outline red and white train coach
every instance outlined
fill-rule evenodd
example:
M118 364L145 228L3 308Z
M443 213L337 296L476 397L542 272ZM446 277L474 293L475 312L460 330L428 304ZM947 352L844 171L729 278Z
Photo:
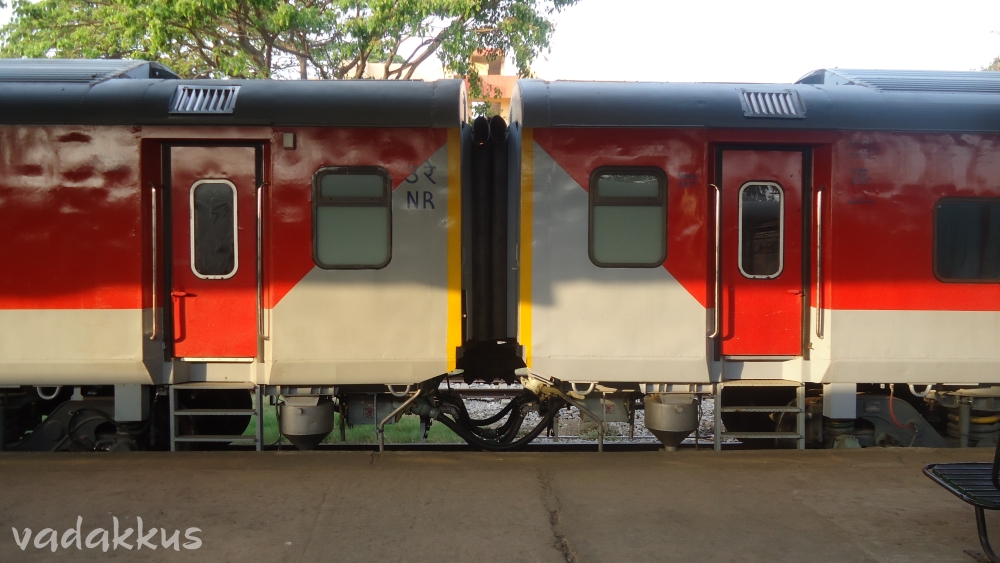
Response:
M698 396L716 394L716 445L729 438L837 445L958 445L994 443L1000 427L1000 274L1000 82L990 73L816 71L794 85L518 82L509 128L498 117L469 124L462 82L182 81L156 64L122 61L4 61L0 71L0 447L40 450L183 446L185 442L233 442L255 413L259 448L262 394L280 397L281 431L301 447L313 447L333 429L335 410L350 424L385 424L406 411L447 425L472 444L487 449L516 449L553 425L556 413L569 404L602 423L629 420L644 405L646 426L672 448L694 429ZM495 416L476 421L444 379L520 381L524 389ZM533 410L540 416L526 435L520 428Z
M831 70L811 73L795 84L654 84L520 81L511 122L521 141L520 193L519 336L529 371L547 378L637 388L646 393L720 390L722 414L736 438L806 438L805 415L796 429L794 412L815 414L809 437L821 436L819 400L805 397L806 386L823 390L827 434L852 434L863 442L944 445L925 420L945 425L948 409L928 412L922 401L913 401L925 418L900 399L856 392L907 382L898 392L911 399L929 392L935 406L952 408L952 431L964 441L996 434L995 390L960 390L1000 381L1000 74Z
M23 447L51 449L99 439L93 431L81 440L68 431L92 418L92 431L103 417L144 429L153 390L172 384L215 382L161 399L172 406L169 425L201 427L201 441L247 424L251 390L292 385L306 396L303 408L313 407L338 384L412 384L454 370L461 334L461 138L466 106L463 82L359 82L183 81L159 65L125 61L13 61L0 64L0 264L0 385L15 386L6 396L7 442L15 441L48 413L49 437L36 430ZM39 394L59 396L41 406L23 385L46 386ZM89 416L71 399L76 386L76 399L91 400ZM200 416L195 408L233 411ZM192 415L175 420L185 404Z

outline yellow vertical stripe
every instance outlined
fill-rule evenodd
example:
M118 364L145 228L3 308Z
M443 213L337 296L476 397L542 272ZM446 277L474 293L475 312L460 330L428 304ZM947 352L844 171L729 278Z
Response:
M525 363L530 368L532 364L532 270L533 248L533 204L534 182L534 153L533 130L525 128L522 133L521 182L520 207L521 205L519 260L520 283L519 312L519 332L518 341L523 346Z
M461 263L461 236L462 232L461 219L461 179L461 133L459 129L450 129L448 133L448 200L447 223L447 331L446 340L448 364L448 371L456 369L456 350L462 344L461 337L462 310L461 305L462 276Z

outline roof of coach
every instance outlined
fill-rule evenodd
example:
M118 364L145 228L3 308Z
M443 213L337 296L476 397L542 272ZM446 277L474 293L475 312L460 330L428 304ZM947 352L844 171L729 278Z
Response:
M511 121L526 127L687 127L741 129L935 131L940 132L1000 132L1000 72L869 71L825 69L808 74L795 84L677 83L639 83L520 80L511 105Z
M151 79L179 77L164 65L153 62L138 60L108 59L92 60L57 59L0 59L0 82L31 83L96 83L113 78Z
M45 125L245 125L383 127L457 127L467 119L467 94L463 80L413 81L338 80L195 80L179 79L165 67L143 61L51 60L9 60L0 60L0 125L30 124ZM158 79L151 74L160 68L164 71Z
M798 84L857 85L885 91L990 93L1000 93L1000 73L979 71L944 71L898 70L845 69L835 68L812 71L798 80Z

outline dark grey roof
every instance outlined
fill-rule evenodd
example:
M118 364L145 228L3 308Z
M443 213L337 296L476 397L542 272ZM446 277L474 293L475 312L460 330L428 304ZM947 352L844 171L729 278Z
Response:
M1000 93L1000 72L984 71L933 71L911 70L871 70L834 68L816 70L802 77L797 84L858 85L885 91L958 92L983 93Z
M178 78L178 76L164 66L154 62L116 59L85 60L67 59L0 59L0 82L43 83L95 83L114 78L150 79L163 78Z
M593 82L522 80L517 82L511 106L511 122L519 122L525 127L667 127L796 130L879 130L957 132L1000 132L1000 96L991 93L894 90L861 87L854 85L799 84L643 83ZM748 92L791 93L801 105L804 117L792 119L749 114L741 101Z
M336 81L300 80L139 80L107 80L96 83L79 83L11 82L0 87L0 124L187 125L269 125L387 127L458 127L467 118L465 84L460 80L441 80L436 82L355 80ZM170 114L170 103L178 87L183 85L210 86L240 86L232 114L185 115Z

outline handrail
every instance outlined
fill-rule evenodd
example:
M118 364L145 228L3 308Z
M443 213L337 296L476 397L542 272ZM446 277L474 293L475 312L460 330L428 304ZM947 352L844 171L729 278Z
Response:
M816 201L816 306L816 336L821 339L824 338L823 290L822 269L822 195L824 186L820 186L817 190Z
M376 429L378 438L379 453L384 452L384 427L389 420L395 417L398 413L403 412L421 395L422 389L418 388L411 396L398 407L389 413L385 418L381 420ZM377 401L375 411L377 412Z
M263 191L269 185L265 182L260 185L257 189L256 197L257 201L257 227L256 232L257 256L257 296L258 318L258 333L262 340L269 340L269 335L267 330L267 323L265 318L266 312L264 305L263 268L263 243L262 239L263 219Z
M709 184L709 186L715 189L716 199L715 204L715 274L714 297L714 309L713 330L708 336L708 338L715 338L720 334L721 322L721 190L716 184Z
M157 190L155 184L150 181L151 195L151 205L152 213L151 217L152 233L152 237L151 241L152 247L152 279L151 294L152 303L151 307L152 311L152 331L149 337L150 340L156 340L158 333L157 287L157 264L158 260L157 249L157 239L158 235L157 222Z

